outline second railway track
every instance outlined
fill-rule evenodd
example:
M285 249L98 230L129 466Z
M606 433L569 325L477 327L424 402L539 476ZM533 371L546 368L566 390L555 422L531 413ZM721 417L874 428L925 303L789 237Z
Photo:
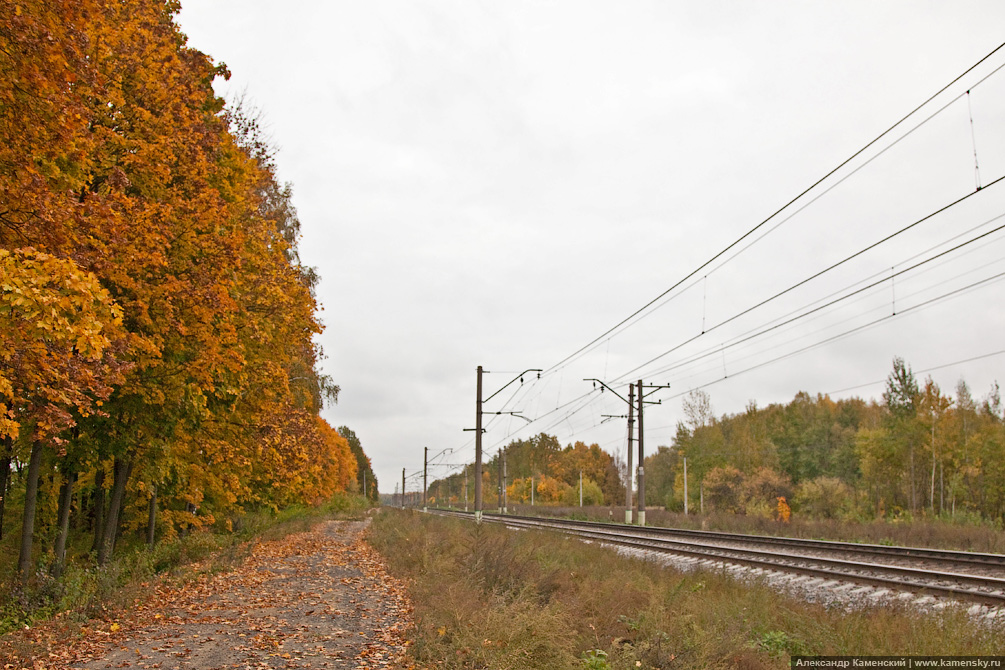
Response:
M913 592L957 601L982 604L996 609L1005 607L1005 555L864 544L650 527L497 514L483 514L483 521L504 524L514 528L551 530L573 535L589 540L638 550L683 556L695 560L741 565L770 572L794 573L830 581L860 584L896 592ZM436 510L436 513L474 518L468 513Z

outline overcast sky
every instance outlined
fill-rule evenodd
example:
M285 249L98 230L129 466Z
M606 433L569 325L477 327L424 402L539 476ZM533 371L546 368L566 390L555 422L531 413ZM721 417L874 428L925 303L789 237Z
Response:
M799 391L878 399L895 355L951 393L962 376L981 397L1004 373L1005 309L1001 274L1005 270L1005 208L1005 101L1004 48L741 243L659 300L626 329L604 334L781 208L1003 43L1005 6L1000 0L789 2L724 2L188 0L178 19L192 46L227 64L233 77L216 85L221 96L240 95L261 109L279 153L280 178L291 182L302 225L301 256L320 271L325 371L343 388L338 404L324 411L331 424L352 427L373 461L382 492L392 492L402 473L421 471L424 446L443 464L472 462L476 366L484 365L486 398L527 367L546 369L492 398L485 411L519 411L534 422L496 416L485 437L486 459L508 441L545 431L567 444L580 439L623 457L625 430L621 401L581 380L600 377L620 390L628 379L672 385L646 414L647 445L670 444L685 392L704 387L717 415L789 400ZM726 320L967 195L960 203L746 315ZM935 255L986 233L985 237L935 259Z

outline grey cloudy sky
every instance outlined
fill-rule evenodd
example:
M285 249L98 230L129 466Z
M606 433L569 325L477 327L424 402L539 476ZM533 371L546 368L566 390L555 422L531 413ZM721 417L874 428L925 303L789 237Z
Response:
M620 454L626 440L623 421L603 422L602 414L623 414L619 400L593 392L584 377L672 384L647 417L647 444L669 444L681 413L680 394L705 387L718 414L791 399L798 390L878 398L893 356L900 356L951 392L962 376L980 396L1002 375L1005 323L1000 275L1005 267L1005 218L1005 186L993 182L1005 174L1005 69L1005 48L738 246L620 329L570 361L562 361L671 287L823 176L1002 43L1005 6L1000 0L791 2L380 0L187 0L178 19L192 46L227 64L234 76L217 87L224 96L244 95L263 112L279 152L280 177L292 182L303 229L301 256L322 274L324 368L342 387L340 403L324 412L331 423L353 427L371 457L383 492L422 466L422 448L455 450L442 463L471 462L476 365L486 366L486 396L527 367L548 371L495 397L487 411L521 410L533 423L497 416L484 440L489 454L510 440L546 431L566 443L583 439ZM718 324L968 194L966 200L791 292L723 325ZM940 257L935 255L985 233L985 237Z

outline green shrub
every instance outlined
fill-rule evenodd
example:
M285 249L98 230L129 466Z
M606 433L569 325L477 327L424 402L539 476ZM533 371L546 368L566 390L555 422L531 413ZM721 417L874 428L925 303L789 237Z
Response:
M837 477L821 477L803 482L799 485L794 500L795 507L798 513L817 518L826 519L843 518L853 506L854 493L848 485Z

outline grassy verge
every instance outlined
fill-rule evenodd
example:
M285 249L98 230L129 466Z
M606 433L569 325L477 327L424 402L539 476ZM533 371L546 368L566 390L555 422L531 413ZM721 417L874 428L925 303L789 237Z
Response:
M415 640L410 652L419 668L744 668L788 668L790 654L865 655L929 654L964 655L1001 654L1005 648L1005 623L978 627L960 608L927 615L895 607L850 612L833 610L789 599L764 586L739 583L725 575L713 572L681 574L644 561L621 557L609 549L546 533L508 531L497 526L386 509L372 523L369 540L387 559L393 575L408 580L416 618Z
M324 505L314 508L296 507L283 510L278 513L260 512L247 514L236 520L234 532L199 531L170 541L161 541L150 550L135 538L125 538L112 561L99 569L86 554L69 563L62 577L56 580L43 568L23 587L10 572L0 585L0 643L6 634L57 618L61 627L72 629L92 618L107 618L151 592L153 579L184 581L207 572L213 573L233 569L248 555L256 541L275 539L306 530L325 519L358 516L365 509L361 497L338 497Z

